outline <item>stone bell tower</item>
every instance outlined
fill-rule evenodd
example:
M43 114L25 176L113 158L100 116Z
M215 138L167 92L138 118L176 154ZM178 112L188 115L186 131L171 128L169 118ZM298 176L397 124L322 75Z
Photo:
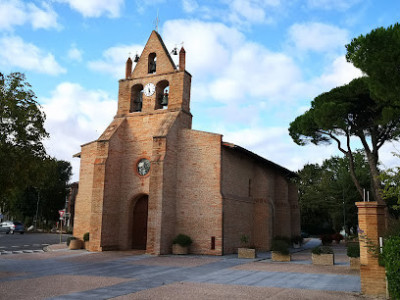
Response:
M159 34L153 30L139 58L135 60L136 64L132 71L132 59L127 59L125 79L119 80L119 88L117 113L110 125L97 140L83 145L81 149L80 186L76 204L74 236L80 239L86 231L90 233L90 251L142 249L151 254L160 254L169 253L175 231L177 180L177 167L180 130L191 129L192 117L190 110L191 75L185 70L185 49L181 49L179 55L179 67L176 67Z

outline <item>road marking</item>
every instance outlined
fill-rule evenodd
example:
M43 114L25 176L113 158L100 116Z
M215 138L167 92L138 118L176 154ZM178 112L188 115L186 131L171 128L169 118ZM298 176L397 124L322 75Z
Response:
M10 246L13 248L19 248L21 246Z

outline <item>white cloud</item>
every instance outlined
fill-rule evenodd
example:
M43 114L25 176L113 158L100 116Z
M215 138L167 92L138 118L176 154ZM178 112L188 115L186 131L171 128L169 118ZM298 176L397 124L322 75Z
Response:
M35 45L30 43L25 43L19 36L10 36L6 37L0 38L0 50L0 66L19 67L25 70L32 70L39 73L43 73L53 75L58 75L67 71L59 65L51 53L45 53Z
M0 29L7 30L12 30L14 26L20 26L25 24L30 23L34 29L47 29L54 28L59 29L61 26L57 23L57 19L58 15L56 13L48 3L42 2L42 7L40 8L31 2L26 3L20 0L0 0Z
M120 11L124 4L124 0L55 0L55 1L69 4L70 7L80 13L85 17L99 17L103 15L113 18L119 17Z
M209 90L209 95L219 102L227 104L232 102L249 104L262 101L268 101L287 100L298 92L298 86L301 81L301 71L291 58L287 55L269 50L262 45L246 41L243 35L237 30L218 23L209 23L197 21L177 20L165 22L163 29L163 35L167 45L171 45L175 42L185 41L187 68L191 73L196 75L196 80L193 88L196 89L196 85L200 84L203 89Z
M334 10L343 11L348 9L357 4L361 2L361 0L308 0L307 2L307 6L312 9Z
M82 60L82 50L78 49L74 43L68 51L67 55L70 60L81 62Z
M281 1L279 0L234 0L229 2L230 16L230 20L234 23L270 23L274 20L271 17L266 15L266 11L270 12L272 8L280 7Z
M307 51L324 52L331 52L336 51L340 48L344 48L344 45L349 41L348 34L347 30L341 29L335 26L330 25L321 23L313 22L315 23L309 23L295 24L290 27L288 32L289 36L289 43L293 44L296 49L303 52Z
M58 85L50 98L41 99L46 116L45 126L50 134L50 139L45 142L46 149L53 155L60 159L66 160L72 162L74 173L74 181L78 180L79 164L79 160L71 157L80 151L80 145L97 139L105 129L115 114L117 107L117 102L109 96L106 92L99 90L87 90L78 84L65 82Z
M140 54L143 49L143 45L121 45L119 46L111 47L103 52L103 59L101 60L91 61L88 63L88 67L93 70L108 74L111 74L114 78L119 79L124 78L125 72L125 65L126 61L129 56L133 57L136 53Z
M200 7L197 1L195 0L182 0L182 2L183 10L188 13L192 13L193 12Z
M347 62L344 56L340 56L335 59L332 64L327 67L322 75L315 79L311 82L313 86L329 89L349 83L350 81L363 75L361 71L353 66L352 64Z

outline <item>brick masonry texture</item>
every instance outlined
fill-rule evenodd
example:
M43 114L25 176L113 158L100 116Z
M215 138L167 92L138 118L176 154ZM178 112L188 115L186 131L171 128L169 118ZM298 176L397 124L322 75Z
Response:
M180 67L175 66L159 34L153 31L133 71L128 59L126 69L126 78L119 81L118 108L114 119L98 140L82 145L79 189L76 202L74 236L81 239L86 231L90 233L90 251L122 250L133 249L135 231L133 218L136 204L139 199L147 201L147 232L143 231L146 240L145 253L158 255L171 253L173 240L177 234L187 234L192 238L191 253L217 255L235 253L240 245L240 236L244 234L249 236L251 244L260 250L269 250L272 238L276 235L292 236L300 234L300 218L296 188L289 180L293 173L234 145L223 143L221 135L191 129L192 117L190 109L191 76L185 69L185 51L180 51ZM143 97L141 111L135 106L139 91L152 82L156 87L154 94ZM149 173L143 176L138 173L137 164L143 157L151 162ZM169 85L168 107L160 107L158 100ZM149 63L156 56L156 73L149 73Z
M368 251L367 242L371 242L375 245L379 245L379 237L383 237L383 232L385 228L385 205L378 204L377 202L357 202L360 237L360 263L361 289L362 293L367 295L386 296L385 268L379 265L377 257Z

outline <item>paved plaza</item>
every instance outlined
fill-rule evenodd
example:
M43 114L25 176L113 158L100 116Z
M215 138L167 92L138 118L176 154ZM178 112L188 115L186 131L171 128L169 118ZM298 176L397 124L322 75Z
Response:
M149 256L137 251L104 252L96 253L83 250L69 250L63 245L49 246L48 252L0 255L0 299L151 299L359 299L366 298L360 295L360 282L359 271L350 269L344 246L334 246L336 263L333 267L312 265L310 248L292 254L292 261L288 263L279 263L270 261L270 253L261 253L256 260L238 259L235 254L219 257L194 255L180 256ZM309 248L314 244L312 240L307 247Z

